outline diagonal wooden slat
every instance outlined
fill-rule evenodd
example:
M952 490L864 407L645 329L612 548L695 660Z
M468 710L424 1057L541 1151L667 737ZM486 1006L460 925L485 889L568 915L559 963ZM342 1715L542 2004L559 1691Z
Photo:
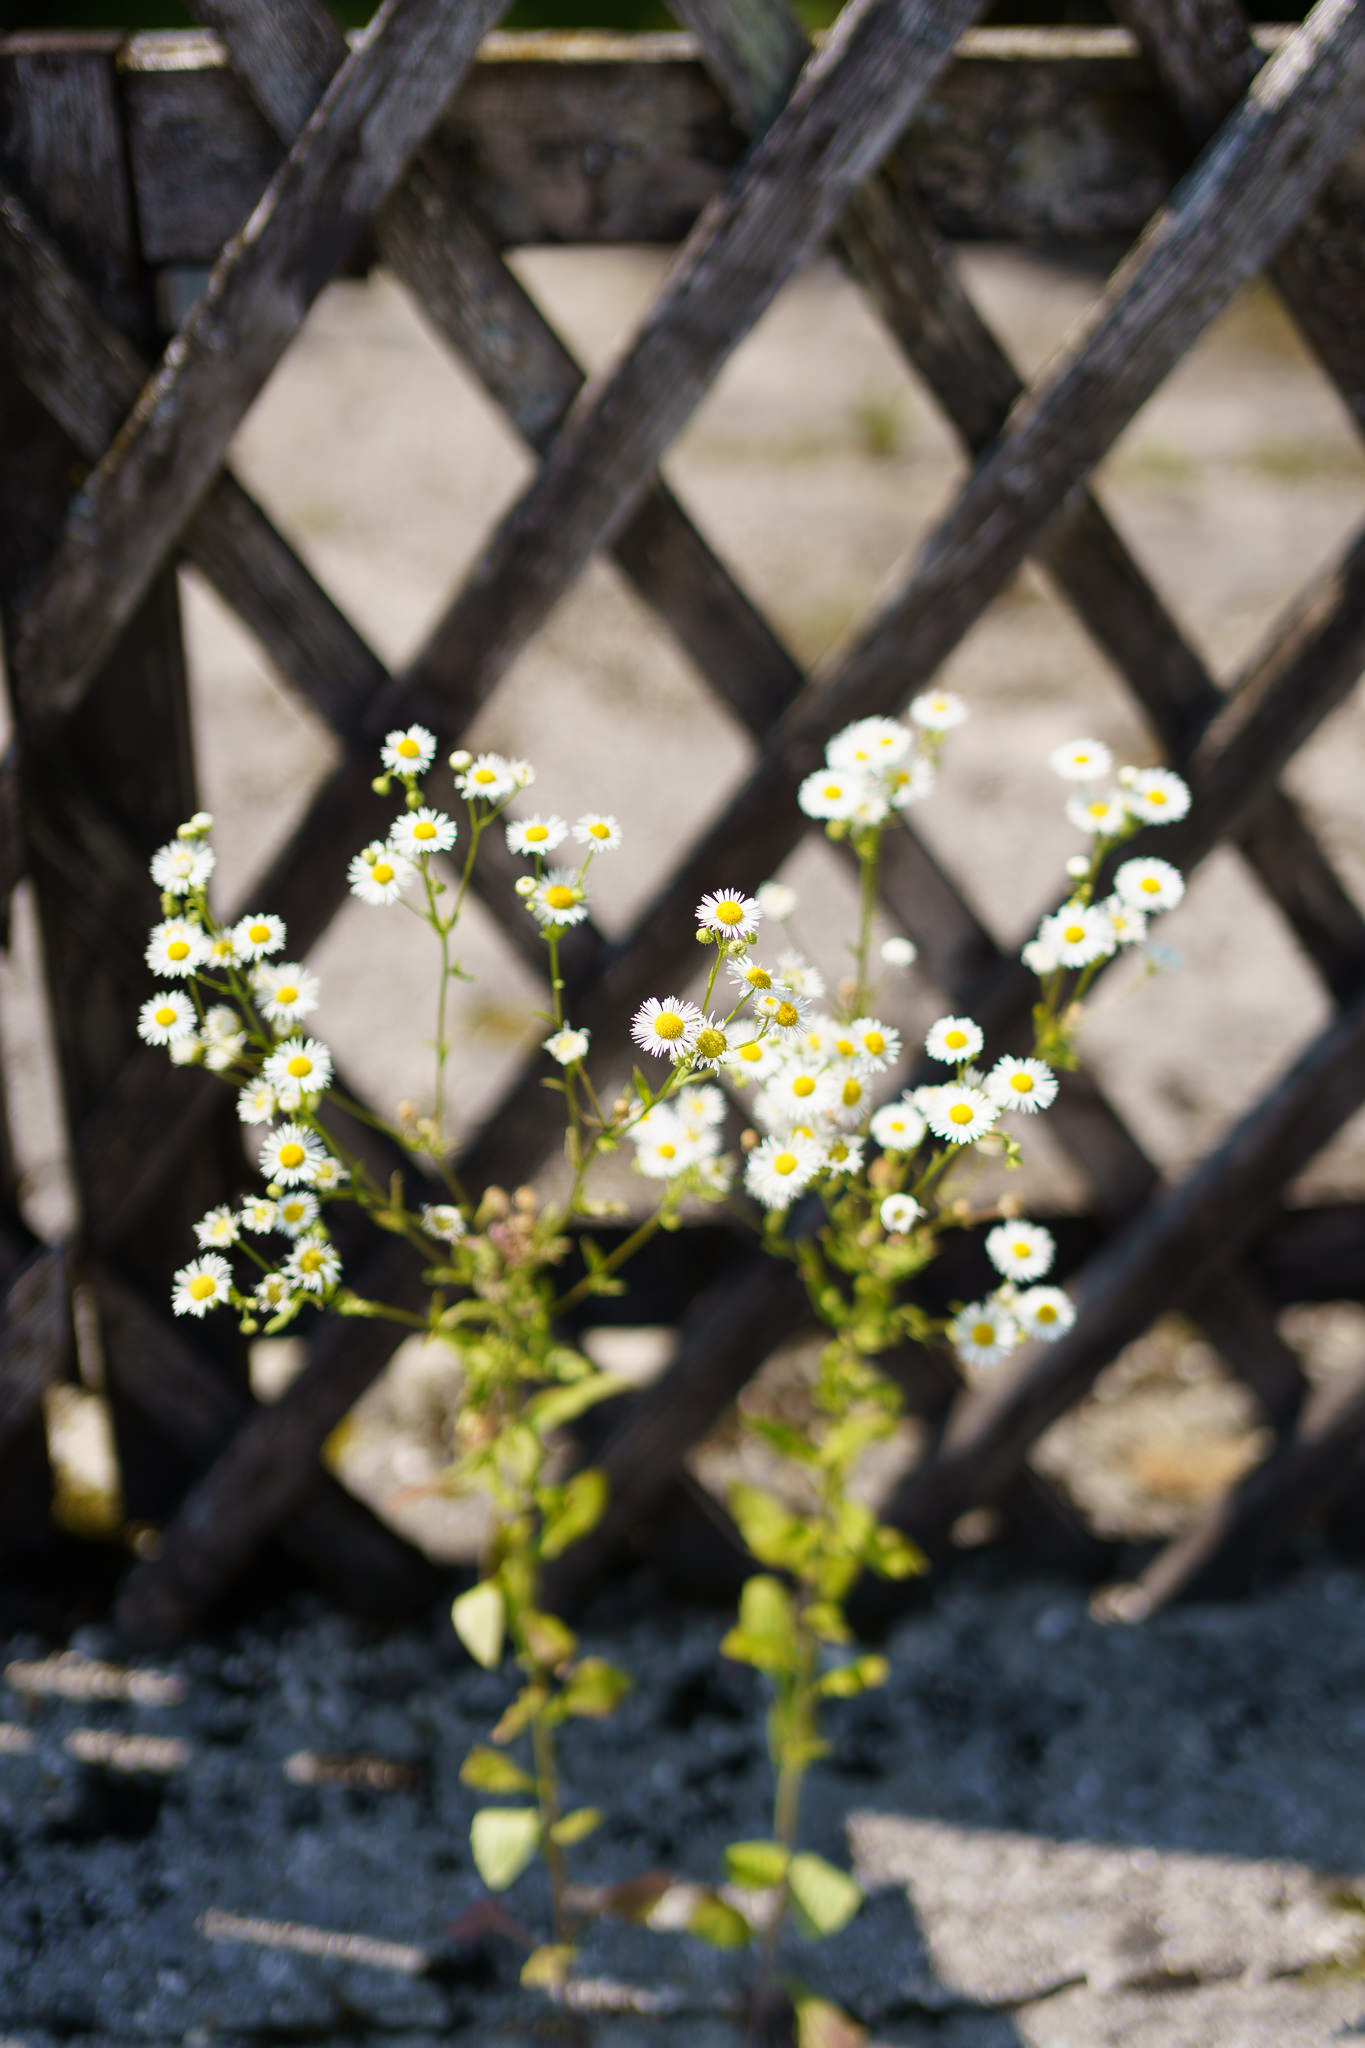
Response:
M18 632L26 686L45 719L56 720L75 708L99 659L172 549L188 517L211 483L233 433L317 298L429 133L500 9L497 0L386 0L246 224L215 268L202 298L175 339L121 435L73 502L61 542Z

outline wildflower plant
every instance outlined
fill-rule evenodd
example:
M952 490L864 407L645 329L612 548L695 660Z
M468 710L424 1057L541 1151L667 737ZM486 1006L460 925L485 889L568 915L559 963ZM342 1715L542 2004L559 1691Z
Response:
M181 1065L200 1064L236 1089L238 1112L256 1156L262 1184L236 1204L216 1207L194 1227L200 1253L175 1274L171 1302L177 1315L235 1312L244 1334L278 1335L307 1309L387 1320L453 1348L463 1373L452 1464L438 1482L444 1491L483 1494L492 1512L478 1583L454 1601L453 1624L472 1657L489 1670L512 1658L521 1682L489 1738L464 1759L463 1782L494 1800L472 1816L471 1854L490 1889L505 1890L539 1854L551 1881L555 1937L527 1962L527 1981L558 1989L573 1958L568 1852L599 1824L596 1810L564 1808L554 1737L568 1719L609 1717L631 1684L626 1672L589 1654L543 1600L544 1569L594 1526L607 1502L604 1477L592 1468L555 1476L556 1433L623 1385L560 1335L565 1314L586 1296L620 1291L617 1269L658 1229L675 1227L685 1200L723 1199L733 1170L720 1153L724 1097L704 1078L715 1068L690 1004L653 1006L651 1050L669 1045L676 1056L604 1109L588 1069L589 1036L564 1014L560 945L587 916L592 862L620 848L621 828L609 814L509 816L509 807L535 777L530 765L491 753L451 755L454 804L435 781L436 736L417 724L386 736L376 791L401 794L402 806L384 839L365 846L349 863L350 890L362 904L415 917L434 939L436 981L432 1110L389 1123L339 1090L331 1050L308 1028L319 1001L318 979L288 955L286 926L268 910L222 923L210 903L212 818L198 813L151 862L163 903L145 955L161 986L140 1010L140 1035ZM468 978L458 959L459 926L483 838L496 828L528 865L516 888L545 945L552 1002L543 1043L564 1117L568 1192L543 1202L532 1188L468 1190L450 1164L443 1118L453 982ZM348 1284L331 1224L338 1205L353 1205L420 1258L427 1298L421 1310L365 1297ZM572 1227L620 1208L588 1192L594 1166L630 1140L651 1195L645 1218L610 1252L579 1236L586 1273L565 1279ZM409 1167L381 1178L343 1135L353 1118L373 1127L408 1155Z

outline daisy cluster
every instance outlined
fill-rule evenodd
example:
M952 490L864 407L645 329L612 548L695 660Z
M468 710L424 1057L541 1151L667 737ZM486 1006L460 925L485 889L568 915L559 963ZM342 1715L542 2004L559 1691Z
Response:
M382 840L370 842L349 862L348 881L352 893L365 904L383 908L405 898L415 885L429 893L433 885L432 858L452 852L459 836L457 823L446 811L424 801L422 780L435 764L437 736L420 724L389 732L380 751L383 771L373 784L377 794L388 795L396 782L403 788L405 807ZM462 749L448 756L456 792L468 805L476 834L504 809L513 796L535 779L531 764L492 753L473 754Z
M1007 1217L986 1235L986 1252L1002 1281L987 1297L962 1307L949 1326L949 1336L965 1365L988 1368L1002 1362L1019 1344L1030 1340L1057 1341L1075 1321L1075 1311L1068 1294L1056 1286L1033 1284L1044 1280L1054 1264L1056 1245L1051 1233L1039 1224Z
M1091 850L1068 860L1067 871L1077 885L1068 901L1045 918L1021 954L1026 966L1042 979L1061 971L1093 969L1123 948L1140 946L1147 938L1151 918L1175 907L1184 895L1184 881L1178 869L1164 859L1135 857L1119 863L1108 896L1096 900L1099 873L1111 852L1143 827L1176 823L1187 815L1191 800L1189 786L1171 770L1122 766L1115 771L1111 750L1100 741L1081 738L1055 750L1050 759L1055 774L1076 787L1066 804L1066 817L1091 841Z
M834 736L826 747L826 766L805 777L798 790L798 802L804 814L835 828L834 837L854 826L880 826L932 792L943 736L968 716L963 700L949 692L929 692L916 697L909 708L909 723L885 717L869 717L854 722Z

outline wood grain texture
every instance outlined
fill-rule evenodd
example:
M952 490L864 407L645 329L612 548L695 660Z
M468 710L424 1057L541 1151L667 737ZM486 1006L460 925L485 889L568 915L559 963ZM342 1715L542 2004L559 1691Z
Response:
M497 12L498 0L386 0L362 44L342 68L299 141L216 266L203 298L173 342L118 438L71 506L56 553L26 609L16 638L32 703L49 723L69 713L211 483L230 439L323 286L338 268L429 132Z

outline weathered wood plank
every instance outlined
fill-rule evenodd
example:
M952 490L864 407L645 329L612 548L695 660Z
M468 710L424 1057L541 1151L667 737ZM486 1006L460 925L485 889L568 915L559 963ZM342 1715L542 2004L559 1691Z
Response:
M74 501L53 559L25 611L17 638L32 703L54 722L78 704L94 667L121 629L211 483L232 435L318 295L426 137L496 14L499 0L386 0L363 43L342 69L305 132L214 272L204 296L177 337L118 440Z
M1287 1074L1200 1165L1110 1242L1084 1273L1081 1312L1072 1331L990 1393L973 1397L953 1420L938 1459L908 1476L896 1495L895 1515L906 1527L930 1534L950 1525L967 1506L988 1498L1006 1482L1039 1434L1086 1390L1103 1366L1166 1309L1209 1294L1247 1239L1266 1222L1284 1185L1317 1152L1365 1098L1365 998L1361 998L1319 1035Z

